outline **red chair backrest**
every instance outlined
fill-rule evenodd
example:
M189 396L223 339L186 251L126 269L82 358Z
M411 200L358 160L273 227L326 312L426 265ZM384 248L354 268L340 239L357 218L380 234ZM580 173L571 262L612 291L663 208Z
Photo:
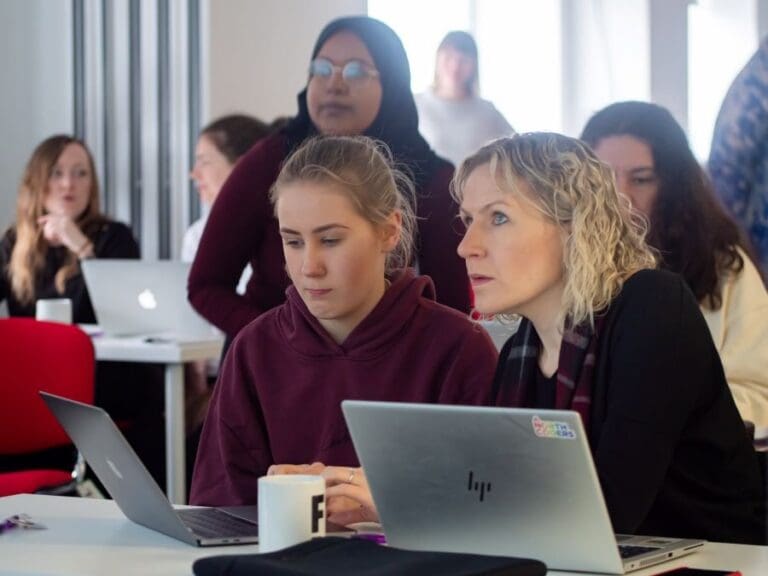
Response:
M49 322L42 322L27 318L0 319L0 454L17 454L37 451L56 446L71 444L71 441L37 393L41 390L82 402L92 404L94 397L94 349L90 338L76 326Z

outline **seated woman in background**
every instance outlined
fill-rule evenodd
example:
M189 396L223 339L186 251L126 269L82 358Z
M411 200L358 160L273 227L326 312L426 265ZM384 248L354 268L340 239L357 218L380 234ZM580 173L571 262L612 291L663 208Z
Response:
M100 212L99 187L91 154L83 142L69 136L59 135L48 138L37 147L27 165L19 191L15 224L6 232L0 245L0 298L7 300L10 316L35 316L36 299L66 297L72 299L73 323L97 323L78 262L84 258L139 258L139 248L129 228L121 223L110 220Z
M649 244L658 250L661 267L682 275L698 301L721 358L729 385L742 418L760 427L768 427L768 294L757 269L748 255L739 229L718 203L707 175L694 157L682 129L667 110L657 105L641 102L622 102L608 106L594 115L584 128L582 139L593 147L598 157L613 168L619 190L630 198L634 207L650 220Z
M194 260L209 212L223 185L240 157L246 153L257 141L269 134L270 126L252 116L237 114L221 117L211 122L200 132L195 151L195 162L189 177L196 183L202 207L202 215L185 232L182 243L181 260L190 263ZM206 414L209 395L208 377L215 378L218 370L218 361L199 362L185 364L185 392L187 431L195 430L202 422ZM238 294L243 294L252 272L250 266L246 266L241 275L237 289ZM189 477L191 473L193 459L188 459ZM194 455L194 446L188 446L188 453Z
M323 137L309 140L285 162L270 194L278 222L288 273L293 283L286 291L287 302L259 317L239 333L224 361L204 426L193 477L190 503L216 505L257 503L257 480L272 464L321 460L341 465L359 465L339 404L344 399L357 399L464 404L483 404L489 401L490 385L497 354L487 334L463 314L436 303L432 280L404 268L410 260L414 219L407 196L409 181L395 170L385 148L365 137Z
M69 298L72 302L72 322L93 324L97 321L80 268L80 260L87 258L139 258L139 247L128 227L107 217L100 211L99 186L91 153L82 141L68 135L56 135L45 140L35 149L26 166L18 194L16 221L5 234L0 245L0 300L7 300L9 315L35 317L36 300L46 298ZM117 420L131 420L138 436L127 430L127 435L157 477L161 477L162 453L152 447L153 440L142 432L159 425L158 434L162 435L162 373L151 367L131 363L99 362L97 366L95 403L104 408Z
M437 51L433 87L415 97L419 118L419 130L439 155L446 158L456 165L481 146L496 138L511 135L514 131L505 118L490 101L479 98L479 75L478 50L474 39L469 33L462 31L451 31L442 40Z
M246 115L234 114L216 119L203 128L198 138L195 153L195 162L190 176L196 185L202 206L202 215L186 231L182 241L181 261L192 262L195 257L201 237L207 221L209 212L236 163L255 143L269 134L272 127L254 117ZM247 267L242 276L238 285L238 292L243 294L251 269Z
M306 139L314 135L364 135L381 140L390 148L398 165L408 170L414 178L416 187L415 210L418 218L416 247L413 255L419 273L430 276L435 284L437 301L465 312L469 312L469 285L463 265L455 250L460 238L460 226L455 219L456 205L448 193L452 167L435 155L418 132L418 118L410 87L410 73L406 53L397 35L383 23L367 17L347 17L330 22L322 31L314 47L309 65L307 87L298 96L298 114L276 133L260 141L241 159L224 185L208 220L190 275L188 290L190 302L200 314L233 338L241 328L266 311L283 303L289 279L286 273L279 231L269 201L269 191L286 157ZM249 260L254 272L243 296L236 293L236 286L243 269Z
M617 192L610 169L582 142L558 134L525 134L489 144L463 163L454 180L467 232L459 248L472 280L478 310L485 314L512 314L522 316L520 328L502 349L494 383L495 403L500 406L568 409L578 411L584 424L610 517L616 532L748 543L765 543L765 489L758 461L730 393L716 349L693 295L679 275L655 269L655 255L644 241L644 224L631 213L628 199ZM329 482L327 510L331 521L344 523L375 514L362 471L351 476L349 469L330 468L323 471ZM350 509L344 496L363 504Z

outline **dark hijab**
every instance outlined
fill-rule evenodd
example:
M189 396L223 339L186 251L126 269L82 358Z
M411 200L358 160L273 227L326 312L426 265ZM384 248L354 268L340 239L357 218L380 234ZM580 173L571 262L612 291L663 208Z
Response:
M338 32L348 31L356 35L365 45L370 53L379 72L382 89L382 99L378 114L364 134L387 143L399 168L405 168L412 174L417 190L422 190L428 183L437 169L447 163L435 154L418 131L418 116L410 85L410 71L407 56L401 41L393 30L383 23L372 18L359 16L342 18L332 21L324 28L316 42L312 54L313 60L325 42ZM283 130L288 138L289 150L293 150L308 137L318 133L310 118L307 105L307 88L298 95L298 113Z

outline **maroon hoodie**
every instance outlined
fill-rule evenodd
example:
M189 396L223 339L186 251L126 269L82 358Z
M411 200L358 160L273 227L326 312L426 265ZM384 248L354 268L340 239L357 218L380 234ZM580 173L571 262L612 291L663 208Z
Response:
M287 152L286 135L279 133L261 140L239 160L212 207L188 280L188 295L191 304L202 316L221 329L231 338L250 322L266 311L281 304L290 281L285 271L282 240L268 192L276 179ZM437 300L460 311L469 312L470 306L469 284L465 264L456 251L463 234L463 226L456 217L459 209L448 193L453 168L443 163L423 189L419 189L415 208L418 224L415 258L421 273L432 278L437 289ZM244 267L249 263L254 271L243 296L236 293L236 288Z
M372 312L357 326L342 344L337 344L310 313L293 286L287 289L287 302L255 319L239 333L226 357L203 430L192 482L190 503L200 505L256 504L257 478L265 474L270 464L323 462L330 465L353 466L359 465L339 404L345 399L481 405L488 402L498 353L487 334L464 315L434 301L434 288L429 277L415 277L409 270L393 282Z

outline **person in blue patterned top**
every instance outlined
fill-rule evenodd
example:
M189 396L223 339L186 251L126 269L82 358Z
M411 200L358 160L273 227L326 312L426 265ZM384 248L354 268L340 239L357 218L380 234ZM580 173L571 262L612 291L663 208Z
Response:
M725 97L715 125L708 166L717 194L727 209L748 235L754 249L763 278L768 278L768 38L765 38L756 52L734 80Z

